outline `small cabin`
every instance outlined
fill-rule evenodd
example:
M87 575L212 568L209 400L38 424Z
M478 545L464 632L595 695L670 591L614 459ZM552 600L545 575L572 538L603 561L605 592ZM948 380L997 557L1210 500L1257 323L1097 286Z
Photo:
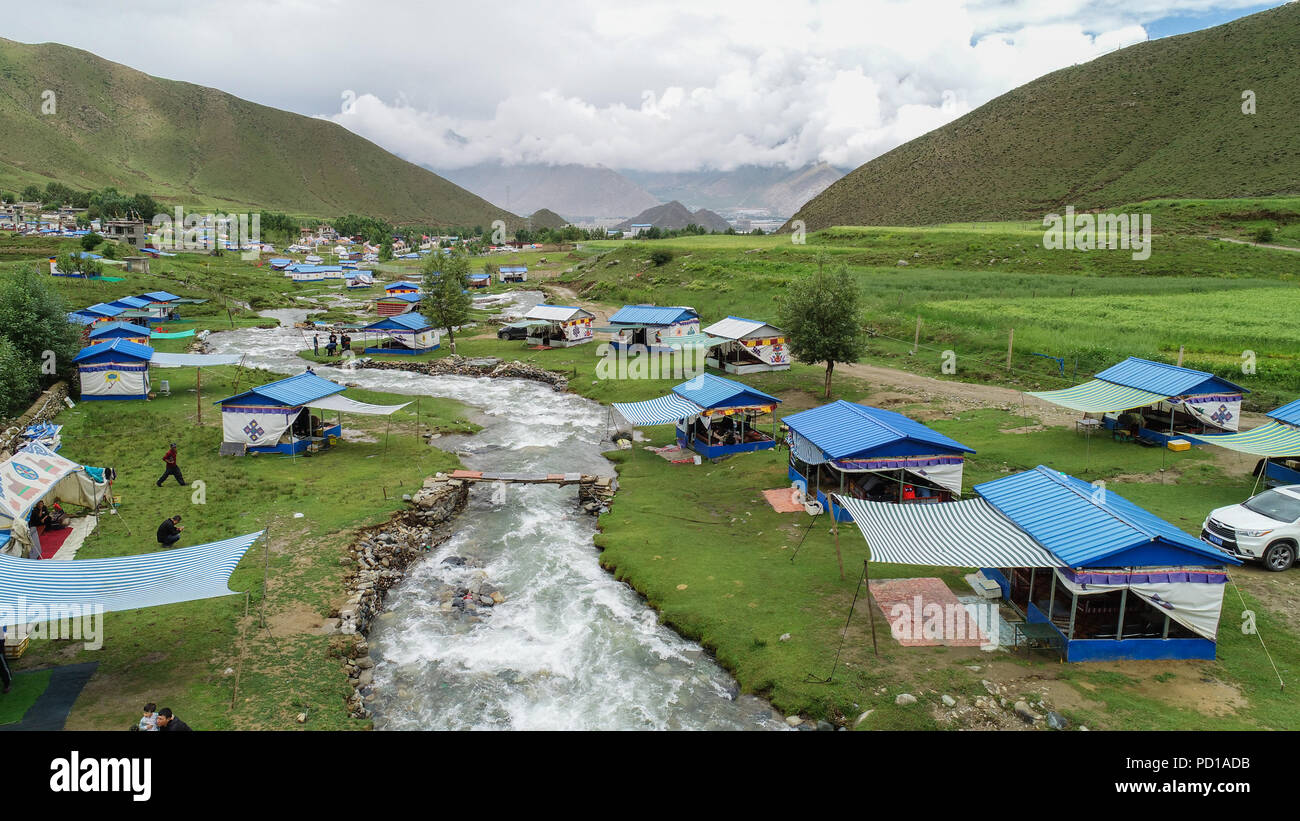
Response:
M593 314L576 306L562 306L539 304L530 309L522 318L529 323L528 334L525 339L526 343L533 346L558 347L569 347L590 342L593 338Z

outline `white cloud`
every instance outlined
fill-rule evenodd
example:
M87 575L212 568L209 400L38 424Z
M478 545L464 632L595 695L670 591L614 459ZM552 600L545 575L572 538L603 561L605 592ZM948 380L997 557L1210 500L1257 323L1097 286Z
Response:
M212 86L264 103L328 118L413 161L450 169L484 161L580 163L652 170L726 169L745 163L800 165L818 160L854 167L1033 78L1144 39L1147 25L1166 16L1254 6L1252 0L942 0L720 0L646 0L632 5L585 0L540 4L501 0L488 7L463 4L433 10L414 0L370 0L363 15L346 0L225 0L218 17L174 0L139 0L123 8L108 8L99 0L66 0L58 4L18 4L2 23L8 36L31 41L61 39L148 72ZM359 94L353 113L339 112L344 89Z

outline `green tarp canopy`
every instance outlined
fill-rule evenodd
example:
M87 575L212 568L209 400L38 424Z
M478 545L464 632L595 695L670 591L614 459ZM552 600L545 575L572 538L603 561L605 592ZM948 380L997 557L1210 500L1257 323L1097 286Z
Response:
M1243 453L1266 457L1293 457L1300 456L1300 428L1288 424L1272 421L1267 424L1247 431L1227 434L1207 435L1180 434L1185 438L1201 443L1216 445Z
M1146 406L1165 400L1168 396L1128 387L1105 381L1096 379L1062 390L1039 392L1026 392L1031 396L1068 408L1087 413L1100 413L1124 411Z

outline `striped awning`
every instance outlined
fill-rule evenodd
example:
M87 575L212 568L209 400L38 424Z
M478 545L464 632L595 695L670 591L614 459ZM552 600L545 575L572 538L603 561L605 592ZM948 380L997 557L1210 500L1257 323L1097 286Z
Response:
M1098 413L1124 411L1153 404L1169 398L1164 395L1120 385L1102 380L1094 380L1061 390L1041 392L1027 392L1027 394L1064 407L1087 413Z
M871 561L904 564L955 567L1060 567L1065 565L983 499L927 504L900 504L866 501L834 494L834 502L848 511L867 542Z
M246 551L263 533L259 531L216 542L140 555L68 561L32 560L0 554L0 625L41 623L52 614L99 606L106 612L135 609L236 594L227 587L230 576Z
M674 424L681 419L697 415L704 409L699 405L676 394L670 394L656 399L630 403L613 403L613 407L629 422L636 426L646 426Z
M1300 456L1300 428L1288 424L1272 421L1262 426L1238 433L1206 435L1179 434L1186 438L1200 443L1216 445L1243 453L1267 457L1293 457Z

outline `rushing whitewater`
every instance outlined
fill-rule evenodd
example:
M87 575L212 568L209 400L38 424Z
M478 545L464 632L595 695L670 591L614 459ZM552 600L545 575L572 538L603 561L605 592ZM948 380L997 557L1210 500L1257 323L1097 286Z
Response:
M575 488L518 485L505 488L482 485L472 488L469 504L456 522L457 534L435 552L409 568L406 579L389 593L386 610L369 633L378 696L370 705L379 729L779 729L785 725L763 700L735 695L737 685L699 646L657 623L656 614L635 593L600 568L593 541L596 519L577 509ZM434 377L387 370L342 370L317 365L319 375L379 391L453 398L477 409L478 435L441 437L439 446L458 452L468 468L509 472L574 472L613 476L613 468L601 454L608 412L596 403L528 381L447 376ZM307 363L295 354L311 345L311 334L291 327L215 332L207 341L214 353L245 353L247 364L284 374L301 373ZM439 596L447 589L468 585L477 574L503 593L505 602L471 616L444 606ZM269 311L262 314L287 324L303 319L303 311ZM525 293L520 302L533 303L540 295Z

